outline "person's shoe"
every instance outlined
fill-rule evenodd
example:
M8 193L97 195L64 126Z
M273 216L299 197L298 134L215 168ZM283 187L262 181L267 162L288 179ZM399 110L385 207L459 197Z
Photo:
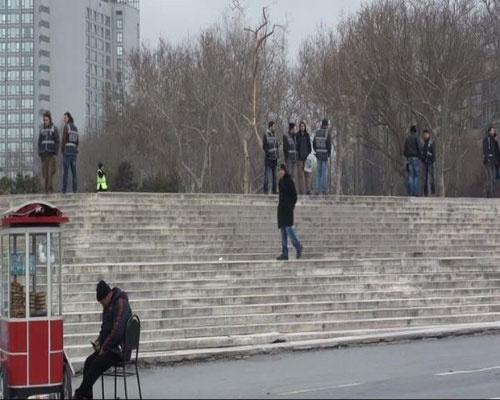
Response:
M302 245L301 244L298 250L297 248L297 260L301 259L303 255L303 249L304 249Z
M283 256L285 255L281 255L275 260L280 261L288 261L289 259L290 258Z

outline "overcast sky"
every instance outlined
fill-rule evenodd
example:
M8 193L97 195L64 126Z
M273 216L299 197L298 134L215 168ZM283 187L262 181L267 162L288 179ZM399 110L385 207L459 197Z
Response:
M201 29L209 26L218 20L220 16L231 5L231 0L141 0L141 29L142 39L151 45L155 45L160 35L173 42L181 41L186 36L195 34ZM298 49L302 40L315 32L318 25L322 22L329 25L337 22L344 15L353 13L364 3L370 0L243 0L242 3L248 7L248 14L255 22L260 18L263 6L270 5L271 14L274 21L282 23L287 21L289 33L289 49L294 54Z

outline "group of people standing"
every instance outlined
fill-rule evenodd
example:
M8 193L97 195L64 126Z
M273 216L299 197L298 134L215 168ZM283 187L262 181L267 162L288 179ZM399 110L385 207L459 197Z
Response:
M416 126L411 126L410 133L405 142L404 151L404 155L406 158L406 169L408 176L408 190L409 196L419 197L420 193L420 165L423 164L424 168L424 196L436 195L436 184L435 182L436 170L435 166L436 162L436 156L435 143L428 129L423 130L423 141L421 141L418 135Z
M281 142L276 132L276 125L274 121L269 122L267 131L263 138L263 148L265 155L265 169L263 190L264 194L269 194L269 182L272 178L272 194L277 194L277 170L280 157L280 147L283 142L284 164L288 173L298 184L299 194L312 195L313 150L317 160L315 194L328 194L328 175L329 171L328 164L332 149L332 143L329 131L329 121L325 118L311 141L311 136L304 121L300 122L298 129L295 123L289 123L288 131L284 135Z
M78 189L77 164L77 160L79 144L79 133L72 116L70 112L66 112L63 117L63 125L62 142L60 138L58 127L53 123L52 114L48 111L43 114L43 122L40 128L38 140L38 153L41 160L45 193L54 193L54 179L57 167L57 157L60 151L62 155L63 172L62 193L66 194L68 186L69 174L71 170L72 180L72 187L73 193L77 193ZM107 191L107 182L103 164L99 163L97 174L97 191Z

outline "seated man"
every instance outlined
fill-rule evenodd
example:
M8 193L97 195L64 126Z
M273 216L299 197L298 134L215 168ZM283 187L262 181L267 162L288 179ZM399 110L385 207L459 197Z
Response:
M84 366L83 380L79 389L75 390L75 399L93 399L93 394L92 389L95 382L100 378L103 373L123 359L124 341L127 322L131 318L132 314L129 304L127 294L118 288L111 289L104 281L100 281L97 286L97 299L103 307L102 325L98 339L92 343L95 352L86 359Z

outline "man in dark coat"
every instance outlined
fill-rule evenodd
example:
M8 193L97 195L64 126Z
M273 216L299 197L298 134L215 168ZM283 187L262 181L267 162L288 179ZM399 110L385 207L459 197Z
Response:
M270 121L268 125L268 130L263 137L263 150L265 154L265 169L264 178L263 193L267 195L269 192L269 177L271 174L272 180L272 194L277 194L277 182L276 169L278 164L279 156L279 148L280 146L279 139L275 132L276 128L276 125L274 121Z
M416 126L411 126L410 133L406 139L404 147L404 155L407 160L408 184L408 192L410 196L418 197L419 193L420 181L420 164L422 157L422 153L420 143L417 134L417 130Z
M423 131L424 141L423 149L422 154L422 160L425 169L424 174L424 194L427 198L431 192L433 196L436 194L435 175L435 168L436 158L435 143L431 136L430 132L427 129Z
M483 162L485 166L487 175L488 183L488 193L489 197L496 197L497 188L496 181L496 170L499 163L500 157L500 150L497 142L494 137L495 131L491 126L488 130L487 136L483 140Z
M92 387L102 374L120 361L124 359L124 344L127 322L131 318L132 314L127 294L118 288L111 289L104 281L100 281L96 288L97 299L103 307L102 325L98 339L92 343L94 353L86 359L84 366L83 380L79 389L76 390L74 398L79 399L93 399Z
M282 245L282 254L276 259L280 261L288 261L288 237L290 237L291 241L297 252L297 259L302 258L303 247L297 238L293 229L294 221L294 210L297 200L297 194L294 182L288 173L285 165L281 163L279 174L280 174L279 189L278 222L278 226L281 231Z

